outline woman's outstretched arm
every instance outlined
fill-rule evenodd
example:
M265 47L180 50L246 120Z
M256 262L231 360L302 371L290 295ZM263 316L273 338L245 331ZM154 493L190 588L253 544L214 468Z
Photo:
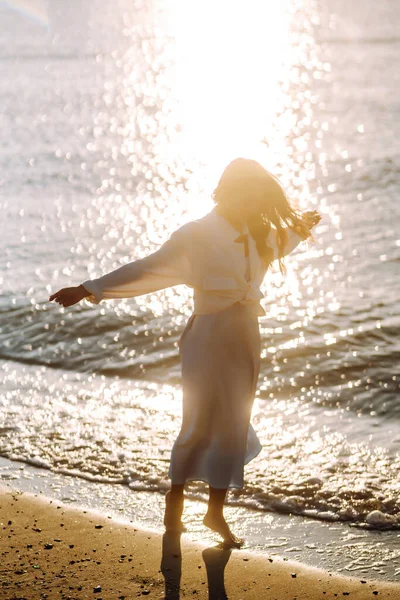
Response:
M128 298L154 292L169 287L186 283L189 276L189 261L185 251L188 240L189 222L174 232L166 242L155 252L145 257L126 264L98 278L84 281L79 286L62 289L50 296L49 300L55 300L64 306L71 306L86 297L91 303L98 304L104 299Z

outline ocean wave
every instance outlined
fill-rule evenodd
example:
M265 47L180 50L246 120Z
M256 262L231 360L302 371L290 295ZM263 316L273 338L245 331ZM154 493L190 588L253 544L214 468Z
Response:
M80 310L60 324L58 316L47 310L35 310L31 305L9 306L3 301L0 314L4 324L0 331L0 359L74 372L100 374L110 378L135 379L150 379L174 385L180 381L180 361L177 343L185 325L175 325L173 316L166 314L156 326L150 314L134 316L126 314L117 316L112 310L100 318L92 311ZM400 384L396 375L400 357L398 341L398 318L394 317L381 321L378 328L371 318L374 307L367 311L358 310L357 321L363 326L333 331L330 323L316 320L303 329L305 343L298 344L290 328L273 338L269 335L262 338L262 347L276 346L275 354L262 357L259 382L261 398L301 396L307 390L315 394L315 401L325 406L340 405L356 412L366 414L373 410L384 416L400 418L400 407L396 401ZM280 364L279 377L274 372L275 364Z
M273 512L281 514L290 514L328 522L343 522L353 527L374 530L400 530L400 501L397 493L388 494L382 493L381 488L385 480L365 484L361 489L351 485L338 489L326 489L324 478L310 476L294 486L282 484L272 486L267 490L247 484L242 490L233 490L227 500L226 505L245 507L263 512ZM52 464L38 455L30 457L12 451L8 452L1 451L0 455L11 460L50 470L56 473L77 477L92 482L125 485L137 491L166 492L170 486L165 477L159 478L153 474L137 476L137 472L129 472L122 473L123 469L116 469L114 473L111 468L104 467L97 472L86 471L73 465L69 466L68 461L64 458L62 466ZM190 490L185 491L188 498L208 500L208 491L202 482L191 482Z

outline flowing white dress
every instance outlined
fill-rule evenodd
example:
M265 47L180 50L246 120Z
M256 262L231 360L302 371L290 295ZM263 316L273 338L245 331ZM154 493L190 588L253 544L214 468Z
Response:
M262 446L250 421L260 367L261 346L258 316L266 314L259 302L263 295L258 288L266 272L246 225L240 234L215 209L199 220L188 223L172 234L170 238L156 253L123 266L95 280L86 280L82 285L92 294L87 299L97 305L102 299L132 297L182 283L194 288L194 310L179 340L179 351L181 359L183 404L181 429L172 449L168 475L172 484L183 484L188 481L204 481L216 489L242 488L244 484L244 466L260 453ZM292 251L303 238L288 228L288 239L283 256ZM269 243L277 260L278 250L275 235L271 231Z
M172 448L169 475L172 484L181 484L192 480L203 481L215 488L242 488L244 484L244 466L261 451L262 446L250 422L260 364L260 335L257 313L249 307L238 302L223 310L212 314L191 316L180 339L180 351L182 366L183 418L180 432Z

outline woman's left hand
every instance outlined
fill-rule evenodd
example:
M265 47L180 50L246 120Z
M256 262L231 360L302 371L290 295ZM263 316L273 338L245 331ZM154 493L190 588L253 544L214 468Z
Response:
M88 293L83 286L75 286L61 289L54 294L49 297L49 301L55 300L58 303L64 307L68 307L78 303L85 297L89 294Z

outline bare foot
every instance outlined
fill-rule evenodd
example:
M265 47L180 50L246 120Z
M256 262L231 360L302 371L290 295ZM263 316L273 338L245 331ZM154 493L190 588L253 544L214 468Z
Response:
M231 546L238 547L242 546L245 541L243 538L239 538L233 534L230 530L229 526L226 522L223 515L214 515L208 511L203 520L203 524L214 531L218 532L222 536L224 540L224 544Z
M182 523L181 518L183 510L183 498L178 500L173 498L170 491L165 495L165 501L166 505L164 517L164 523L166 531L177 532L183 532L187 531L186 526Z

